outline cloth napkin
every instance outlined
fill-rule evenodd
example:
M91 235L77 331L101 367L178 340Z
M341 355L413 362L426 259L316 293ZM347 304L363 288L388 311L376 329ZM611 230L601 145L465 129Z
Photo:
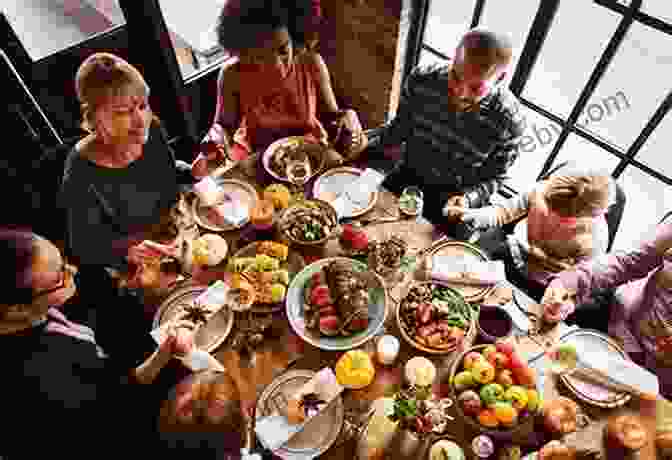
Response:
M201 180L193 186L193 190L200 200L204 206L213 206L217 201L219 197L220 193L220 189L218 185L214 179L210 176L207 176Z
M589 349L580 344L580 343L575 344L577 352L577 362L578 366L593 368L608 376L615 383L635 388L644 393L654 395L658 395L660 390L659 386L658 377L654 374L633 362L603 350Z
M432 261L431 278L439 281L450 282L458 282L463 284L478 285L494 285L506 280L504 263L501 261L476 261L472 259L464 257L434 255Z
M219 221L231 225L239 226L246 222L249 218L249 209L247 205L232 198L229 198L223 203L213 207L213 209L217 216Z
M303 430L307 424L328 407L331 403L344 389L337 381L334 372L329 368L323 368L293 396L299 400L302 395L314 392L318 394L326 403L320 408L320 412L307 419L301 424L294 425L290 424L285 416L275 413L268 416L259 417L256 422L255 432L257 436L264 446L270 450L274 451L286 444L295 434Z
M368 167L356 180L349 184L347 188L332 204L336 211L339 218L350 216L354 210L365 208L368 205L371 193L375 192L386 177L379 172Z

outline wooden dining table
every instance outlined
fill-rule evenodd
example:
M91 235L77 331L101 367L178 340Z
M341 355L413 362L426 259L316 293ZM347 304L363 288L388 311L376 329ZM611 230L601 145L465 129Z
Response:
M272 380L290 369L317 371L327 366L333 368L342 353L320 350L306 343L294 333L282 311L273 315L273 321L283 326L283 334L272 339L267 339L256 349L254 366L241 365L240 355L232 349L230 336L213 354L238 381L247 383L240 396L251 405ZM399 338L401 347L395 366L378 365L375 379L372 384L361 390L346 390L342 395L347 419L354 424L362 423L374 401L391 394L402 382L402 370L405 362L413 356L426 356L436 365L437 375L434 392L442 396L449 396L448 376L455 353L443 356L428 355L414 348L402 338L395 320L395 311L411 281L426 279L421 256L410 267L385 283L388 294L386 322L379 335L391 334ZM370 238L381 238L394 234L407 241L410 255L418 254L443 237L432 224L424 219L411 219L400 217L397 196L381 189L375 208L360 218L370 222L364 229ZM582 410L591 420L590 424L565 438L566 443L580 449L591 449L600 452L604 460L609 458L603 445L602 434L607 421L612 417L623 414L638 415L650 431L650 440L640 452L641 460L652 460L656 458L653 439L655 435L656 415L656 404L634 398L625 406L612 409L601 409L578 401ZM558 339L570 329L566 324L561 323L532 336L520 331L510 337L524 357L531 358L541 355L556 343ZM349 438L344 431L337 441L320 458L338 460L355 456L366 457L357 446L357 439ZM470 446L477 433L454 413L455 421L449 424L449 433L462 447L468 459L476 458ZM552 374L546 372L543 381L543 399L548 401L563 395L576 400ZM322 258L343 255L337 240L330 240L325 246L302 252L307 263ZM233 168L223 176L249 182L261 192L263 186L256 181L256 174L248 168ZM521 290L507 282L503 284L514 290L518 304L523 308L540 315L539 306ZM221 232L229 245L229 255L249 243L241 239L241 231ZM206 284L225 275L223 269L214 268L201 273L188 283ZM529 444L529 433L522 432L514 441L522 446ZM375 338L360 348L374 354ZM413 453L413 458L427 458L426 450ZM384 458L400 458L389 451Z

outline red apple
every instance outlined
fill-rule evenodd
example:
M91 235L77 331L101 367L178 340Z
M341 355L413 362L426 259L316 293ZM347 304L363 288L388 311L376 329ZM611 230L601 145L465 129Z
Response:
M509 368L512 370L518 369L526 365L526 363L517 355L515 354L509 357Z
M346 224L342 226L342 231L341 238L346 241L351 242L353 237L357 233L353 225L351 224Z
M495 343L495 346L497 351L506 355L510 357L515 353L514 345L512 343L506 342L500 340Z
M511 370L506 369L500 370L497 376L495 381L501 385L507 388L514 385L514 380L513 375Z
M491 353L487 356L487 361L494 365L497 368L502 368L506 367L509 363L509 357L503 353L499 352Z

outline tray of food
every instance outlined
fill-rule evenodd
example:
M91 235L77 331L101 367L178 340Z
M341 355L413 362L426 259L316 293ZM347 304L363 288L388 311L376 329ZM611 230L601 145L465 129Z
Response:
M322 200L309 200L301 201L284 210L280 216L278 222L278 229L282 238L292 244L299 246L317 246L325 244L329 239L337 237L339 228L338 223L338 217L334 208L328 203Z
M396 310L397 324L404 339L415 348L433 354L447 354L465 346L470 346L476 336L478 311L465 301L464 297L445 283L435 281L431 282L416 282L411 285L408 292L399 303Z
M432 269L434 256L442 256L453 257L459 259L466 264L471 261L487 262L489 259L485 253L475 246L467 243L452 241L446 241L434 247L425 254L426 259L425 266L426 264L427 273L431 273ZM495 288L492 286L476 286L458 283L450 283L447 285L459 292L468 302L478 302L487 296Z
M232 329L234 318L234 314L229 308L217 306L211 306L207 303L198 302L199 297L208 290L208 286L185 286L174 291L159 307L154 317L153 326L155 330L168 323L181 320L192 322L196 327L194 342L198 348L212 353L226 340Z
M349 350L360 346L376 334L382 328L387 315L387 295L384 282L381 277L367 270L366 264L352 259L336 257L319 260L307 266L294 278L288 290L286 306L288 319L295 332L307 342L321 349L337 351Z
M274 454L285 460L302 460L308 458L317 458L329 449L339 436L342 428L345 412L342 398L339 394L330 404L310 421L300 432L292 436L290 440L281 447L275 450ZM278 414L287 414L290 402L293 398L317 373L307 370L289 371L278 377L266 388L260 396L257 403L256 412L258 418Z
M239 249L229 261L228 270L232 273L240 273L252 287L255 294L251 310L256 313L268 313L277 311L283 308L287 288L290 282L305 266L305 260L298 252L289 248L283 244L271 241L257 241Z
M227 179L219 177L213 179L216 185L216 189L208 193L208 203L203 203L202 198L197 195L192 202L192 213L197 224L202 227L215 232L221 232L239 229L249 221L249 214L259 199L258 193L253 186L246 182L234 179ZM241 217L236 215L231 217L236 219L236 223L231 223L221 214L225 211L221 207L227 203L232 204L231 208L239 211L244 210L246 215Z
M310 165L310 172L308 179L313 177L324 169L326 163L328 147L319 143L310 140L302 136L295 136L277 140L266 149L262 157L262 163L266 171L275 179L280 181L289 182L287 175L287 167L290 162L295 161L301 161L307 158Z
M351 167L338 167L327 171L317 178L313 186L313 197L320 199L327 201L333 201L346 190L346 188L355 182L362 174L363 170ZM365 207L354 209L346 215L341 216L344 218L358 217L372 210L378 199L379 192L375 191L370 194L367 205Z

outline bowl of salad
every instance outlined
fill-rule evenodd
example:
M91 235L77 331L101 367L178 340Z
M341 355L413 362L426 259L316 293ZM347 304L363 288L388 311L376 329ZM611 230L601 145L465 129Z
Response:
M294 246L320 246L325 244L328 240L338 237L339 230L338 221L338 215L332 205L325 201L317 199L300 201L284 210L278 220L278 229L282 238Z

